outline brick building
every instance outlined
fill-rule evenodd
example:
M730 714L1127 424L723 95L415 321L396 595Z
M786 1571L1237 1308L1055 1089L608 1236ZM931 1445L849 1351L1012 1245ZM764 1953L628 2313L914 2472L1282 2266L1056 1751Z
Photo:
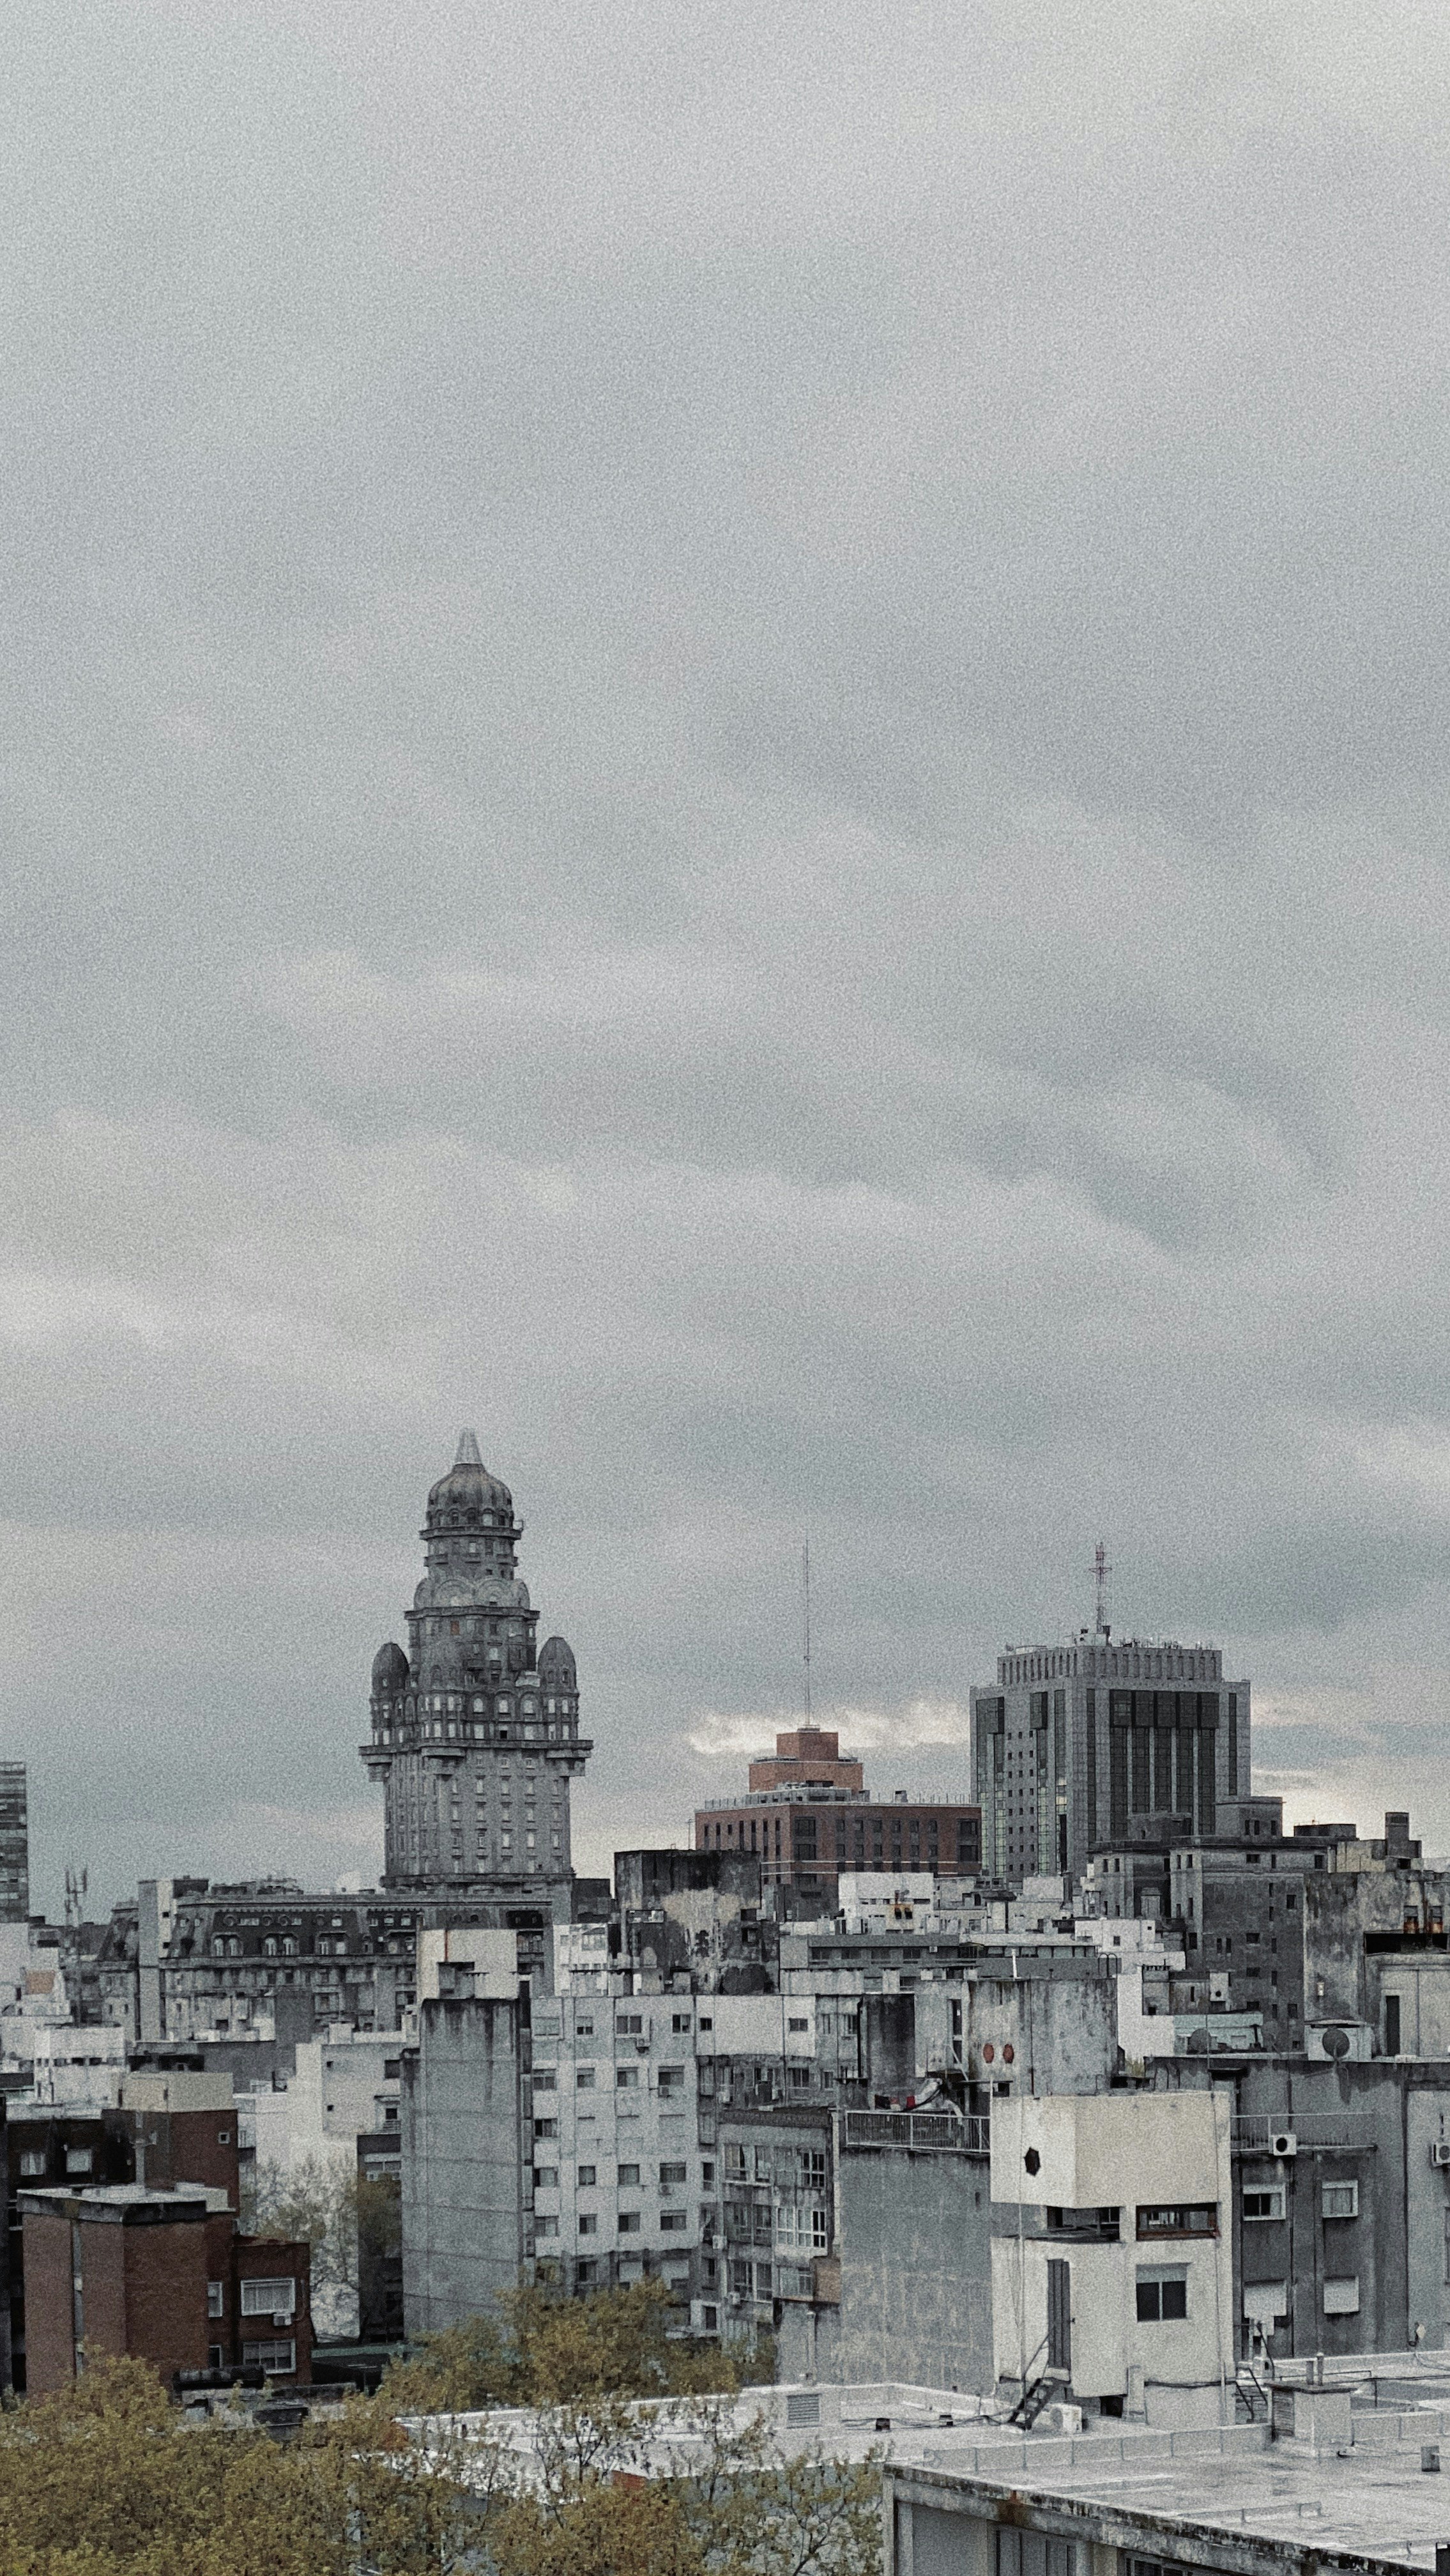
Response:
M149 2362L165 2380L178 2371L261 2367L271 2377L311 2381L310 2249L306 2244L243 2237L232 2212L214 2205L221 2195L190 2186L167 2191L140 2184L109 2184L74 2192L59 2188L20 2192L26 2285L28 2390L38 2395L72 2381L85 2353L122 2355Z
M977 1806L943 1801L912 1801L900 1790L888 1801L874 1800L865 1789L862 1763L841 1753L836 1732L804 1727L777 1735L775 1753L751 1762L748 1789L741 1799L714 1801L694 1815L695 1850L749 1855L758 1858L763 1882L790 1890L806 1905L834 1906L838 1873L844 1870L924 1870L945 1875L974 1874L981 1866L981 1814Z

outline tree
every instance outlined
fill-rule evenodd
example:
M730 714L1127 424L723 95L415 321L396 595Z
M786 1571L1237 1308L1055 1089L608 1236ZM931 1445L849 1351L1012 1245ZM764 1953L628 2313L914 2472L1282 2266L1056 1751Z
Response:
M478 2317L422 2338L416 2355L390 2373L385 2389L402 2410L474 2409L495 2404L554 2407L592 2397L646 2398L737 2390L764 2359L760 2346L730 2348L679 2336L669 2331L674 2312L665 2284L653 2279L581 2299L542 2286L525 2285L500 2300L496 2317Z
M360 2218L363 2193L374 2188L361 2183L354 2163L308 2156L285 2167L270 2161L253 2168L244 2191L241 2219L245 2232L308 2244L312 2251L311 2274L313 2289L356 2293L358 2287Z
M108 2358L89 2365L69 2389L0 2414L0 2566L7 2576L474 2576L485 2566L496 2576L875 2576L881 2561L877 2464L840 2465L814 2453L786 2458L748 2394L688 2387L705 2363L664 2333L667 2306L656 2288L574 2302L521 2291L498 2324L455 2336L449 2354L393 2373L377 2398L350 2396L279 2445L240 2406L197 2426L185 2418L144 2364ZM405 2400L428 2371L433 2395L460 2373L504 2380L537 2411L526 2448L511 2447L504 2430L442 2412L416 2417Z

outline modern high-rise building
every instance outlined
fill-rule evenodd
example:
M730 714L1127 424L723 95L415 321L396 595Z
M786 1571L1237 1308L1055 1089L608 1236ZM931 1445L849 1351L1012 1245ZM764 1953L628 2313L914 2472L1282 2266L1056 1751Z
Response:
M29 1915L27 1776L24 1763L0 1763L0 1921L23 1922Z
M1060 1646L1009 1647L998 1659L996 1683L970 1691L975 1795L982 1811L983 1869L1012 1885L1031 1875L1083 1872L1090 1851L1130 1840L1149 1817L1179 1820L1177 1829L1195 1840L1215 1834L1218 1802L1250 1793L1250 1686L1248 1680L1225 1681L1220 1648L1113 1638L1102 1630Z
M577 1675L572 1650L553 1636L536 1652L537 1615L515 1567L520 1524L508 1488L483 1466L474 1432L463 1431L453 1467L429 1492L424 1531L425 1571L407 1618L409 1651L390 1641L381 1647L372 1666L371 1739L360 1748L367 1771L385 1787L385 1888L499 1901L542 1900L565 1912L572 1878L569 1780L582 1771L593 1745L580 1737Z

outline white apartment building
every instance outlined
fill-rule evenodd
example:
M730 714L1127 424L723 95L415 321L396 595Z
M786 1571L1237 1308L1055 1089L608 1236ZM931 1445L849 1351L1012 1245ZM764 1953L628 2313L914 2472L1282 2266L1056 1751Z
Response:
M699 2304L702 2249L715 2228L716 2159L699 2142L698 2051L713 2049L718 1996L572 1994L535 2000L532 2009L533 2172L532 2252L539 2268L554 2267L569 2286L586 2288L642 2278L646 2267L661 2274L678 2298Z
M1232 2258L1231 2095L1226 2087L1174 2093L1116 2092L1067 2096L1011 2097L993 2104L990 2145L994 2341L999 2378L1114 2414L1145 2414L1149 2425L1187 2428L1232 2422L1236 2371Z

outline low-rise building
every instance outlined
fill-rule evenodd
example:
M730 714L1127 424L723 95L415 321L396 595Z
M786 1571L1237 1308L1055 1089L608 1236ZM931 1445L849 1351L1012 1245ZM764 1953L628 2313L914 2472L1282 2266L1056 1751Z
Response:
M196 2187L163 2190L134 2183L20 2192L27 2289L28 2392L34 2396L69 2384L89 2356L101 2353L146 2360L167 2380L178 2372L260 2367L275 2379L310 2381L312 2337L309 2295L310 2255L306 2244L242 2237L220 2194Z

